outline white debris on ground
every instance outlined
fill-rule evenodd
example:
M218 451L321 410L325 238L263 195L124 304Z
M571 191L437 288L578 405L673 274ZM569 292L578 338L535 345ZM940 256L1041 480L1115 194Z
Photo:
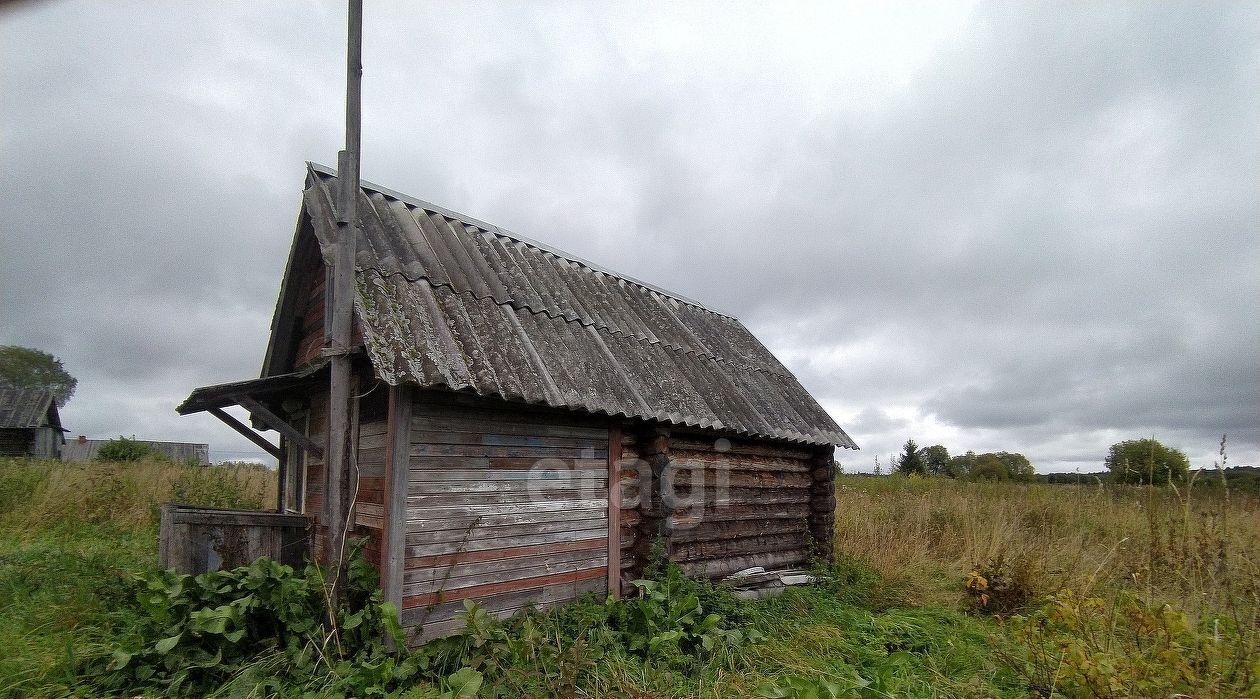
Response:
M734 594L737 598L744 600L763 599L779 595L789 586L809 584L815 581L814 577L801 570L766 571L763 567L752 567L734 573L722 579L720 584L733 588Z

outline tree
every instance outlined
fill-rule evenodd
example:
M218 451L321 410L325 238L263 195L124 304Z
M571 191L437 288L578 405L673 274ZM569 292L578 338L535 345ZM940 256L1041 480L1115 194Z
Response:
M1170 482L1177 483L1183 482L1188 478L1189 462L1185 454L1177 449L1167 447L1153 438L1127 440L1111 445L1104 463L1110 472L1115 483L1127 483L1164 485Z
M1019 453L998 452L995 455L1003 464L1006 468L1009 476L1012 480L1025 481L1030 481L1035 480L1035 469L1029 460L1023 455Z
M975 456L968 473L968 478L975 480L1003 481L1010 480L1011 476L1008 466L1002 458L996 453L985 453Z
M896 468L898 472L904 475L910 475L916 473L921 474L925 473L925 466L918 448L913 439L909 439L905 444L901 456L897 459Z
M0 346L0 382L17 388L34 389L45 389L51 391L58 407L63 407L73 395L78 381L65 370L61 360L46 352L14 345Z
M946 475L952 478L964 478L968 477L977 459L976 454L972 451L968 451L964 454L950 458L946 467Z
M950 456L945 446L937 444L920 449L920 455L927 473L931 475L948 475L948 464L950 460Z

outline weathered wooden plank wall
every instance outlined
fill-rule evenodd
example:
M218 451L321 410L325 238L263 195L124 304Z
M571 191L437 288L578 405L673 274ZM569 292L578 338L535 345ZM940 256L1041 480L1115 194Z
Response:
M159 563L184 573L195 574L247 565L263 555L285 564L300 568L307 554L307 519L300 515L181 506L175 503L162 504L160 515Z
M356 459L357 489L352 489L351 494L354 499L355 537L365 541L364 552L365 558L377 566L378 572L385 573L382 565L385 485L385 452L384 445L387 438L387 417L388 387L381 384L369 391L359 402L359 420Z
M296 370L321 358L325 340L324 328L326 309L325 304L326 296L327 268L320 256L316 255L308 259L303 260L304 264L299 271L298 296L293 319L295 326L295 356L291 367ZM363 344L361 324L356 314L352 321L351 346Z
M306 263L299 271L298 295L293 319L297 325L296 338L296 355L292 365L294 369L302 367L319 358L324 342L324 327L326 268L321 258L316 254L302 261Z
M463 622L456 618L464 599L475 599L489 612L504 617L530 604L543 608L570 601L587 592L607 591L608 529L608 425L601 420L527 410L503 404L419 391L412 407L405 518L404 563L402 586L403 624L420 638L431 638L459 627Z
M324 560L324 546L326 542L326 529L323 524L325 477L323 456L306 455L304 512L314 520L311 544L312 556L319 561ZM326 441L327 425L327 392L312 393L310 400L307 436L319 445Z

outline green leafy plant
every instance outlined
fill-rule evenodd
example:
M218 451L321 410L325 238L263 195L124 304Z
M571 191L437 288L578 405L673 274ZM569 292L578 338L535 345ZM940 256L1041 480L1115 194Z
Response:
M1035 697L1051 697L1056 695L1106 697L1184 696L1251 696L1260 691L1260 660L1255 655L1255 627L1239 628L1229 616L1215 616L1194 622L1185 612L1167 603L1151 602L1130 591L1122 591L1109 598L1079 595L1068 589L1050 596L1046 604L1029 615L1012 618L1012 634L1023 645L1023 655L1006 659L1027 681Z
M715 654L740 646L746 642L760 640L761 635L755 631L727 627L721 614L706 612L701 602L698 583L686 577L676 565L669 565L661 579L632 581L639 594L620 603L610 603L610 623L619 632L627 650L648 658L676 658Z
M107 656L90 661L86 673L99 690L158 691L175 696L201 696L246 679L266 684L276 676L319 681L329 686L388 687L415 675L426 664L424 655L395 656L382 643L385 633L397 634L396 640L401 641L392 606L381 601L374 567L357 556L350 562L345 602L336 612L334 624L325 623L326 603L322 570L312 564L301 574L266 557L239 569L189 576L166 570L137 575L135 599L140 615Z
M763 683L757 687L757 696L767 699L847 699L861 696L857 691L870 683L859 679L854 685L844 685L821 678L815 679L792 675L784 677L772 682Z
M78 381L66 371L62 361L51 354L41 350L12 345L2 345L0 349L0 383L27 389L42 389L50 391L58 407L63 407L73 395Z
M149 460L154 461L163 461L167 460L164 454L141 440L121 436L110 440L101 446L96 455L96 460L110 462L132 462Z
M475 699L478 695L484 680L483 674L466 666L452 673L441 681L438 687L417 687L400 695L402 699Z

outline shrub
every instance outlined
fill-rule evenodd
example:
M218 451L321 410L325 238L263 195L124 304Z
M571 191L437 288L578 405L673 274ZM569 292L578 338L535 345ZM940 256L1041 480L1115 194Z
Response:
M120 436L116 439L111 439L98 450L96 460L110 462L132 462L149 460L156 461L163 461L167 460L164 454L143 441Z
M1009 560L1000 552L995 558L974 568L967 576L964 585L972 610L979 613L1006 614L1026 608L1034 599L1039 578L1035 563L1027 557L1021 557L1015 560Z
M1112 475L1113 481L1119 483L1129 483L1162 485L1186 482L1189 470L1189 460L1183 452L1177 449L1167 447L1153 438L1122 441L1111 446L1105 459L1105 465Z
M1213 616L1194 623L1186 613L1175 606L1149 601L1130 591L1119 592L1109 599L1081 596L1068 589L1050 597L1046 605L1026 617L1018 616L1012 619L1013 636L1025 646L1023 655L1006 658L1026 680L1033 696L1139 697L1158 696L1254 696L1260 689L1260 662L1257 658L1255 619L1248 620L1249 629L1227 616Z

